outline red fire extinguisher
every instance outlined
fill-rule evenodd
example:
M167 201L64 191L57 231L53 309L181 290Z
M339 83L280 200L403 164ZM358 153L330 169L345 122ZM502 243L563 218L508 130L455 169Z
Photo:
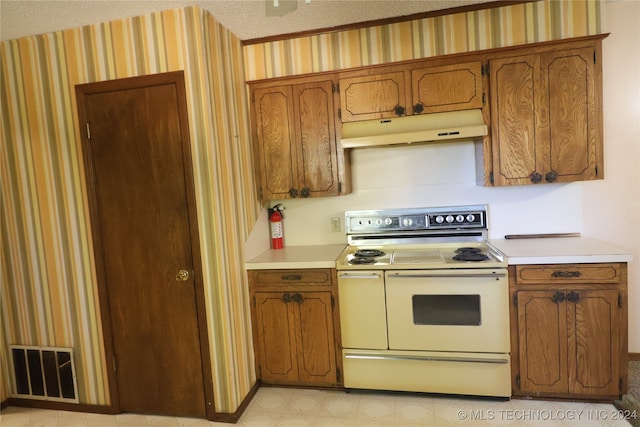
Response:
M281 204L278 204L273 207L268 209L270 225L271 235L271 249L282 249L284 245L283 242L283 225L282 221L283 217L283 213L282 210L284 209Z

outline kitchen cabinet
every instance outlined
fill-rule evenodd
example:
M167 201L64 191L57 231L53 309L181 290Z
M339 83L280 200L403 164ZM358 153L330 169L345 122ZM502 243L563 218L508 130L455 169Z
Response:
M462 110L483 107L481 60L461 62L449 60L447 61L410 62L402 65L393 65L386 67L369 68L356 73L348 73L339 80L341 109L341 121L346 122L391 118L407 115Z
M518 265L509 267L511 305L511 329L512 387L514 396L575 398L580 399L616 399L626 392L627 340L627 263L594 264Z
M341 386L340 370L341 362L336 356L340 348L338 319L336 273L334 269L296 269L294 270L249 270L249 278L251 299L254 343L257 375L262 383L275 384L329 386Z
M299 79L285 79L274 82L264 82L251 85L252 119L252 127L254 147L254 158L259 197L262 201L266 200L331 196L348 193L350 189L349 181L348 160L338 146L339 131L336 127L337 107L336 86L330 76Z
M602 179L603 173L601 51L601 39L539 46L534 49L519 49L493 52L488 58L490 93L491 128L491 165L494 186L499 186L567 182Z

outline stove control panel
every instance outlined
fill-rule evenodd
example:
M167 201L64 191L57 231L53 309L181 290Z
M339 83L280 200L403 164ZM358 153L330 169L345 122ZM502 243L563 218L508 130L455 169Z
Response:
M476 229L486 229L486 206L463 206L447 208L420 208L396 209L373 211L346 211L346 230L348 234L367 233L378 233L394 231L416 231L434 229L439 230L469 228Z

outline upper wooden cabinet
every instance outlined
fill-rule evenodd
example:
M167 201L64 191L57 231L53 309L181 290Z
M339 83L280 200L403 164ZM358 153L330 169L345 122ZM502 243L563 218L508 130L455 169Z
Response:
M251 86L251 97L253 109L252 124L259 195L262 201L287 198L333 196L349 190L341 184L345 179L345 164L342 152L338 151L336 123L337 108L334 99L335 85L331 77L310 79L298 79L294 85L283 82L279 84L255 84Z
M603 179L602 126L602 100L600 39L585 47L575 47L575 43L553 46L527 54L522 54L523 50L514 50L506 55L497 52L489 59L490 81L491 140L493 184L497 186L579 181Z
M482 87L481 60L468 62L450 63L444 65L432 66L430 62L407 63L401 66L395 65L377 68L375 74L357 75L340 79L341 121L346 122L390 118L408 115L452 111L483 107Z
M341 120L345 122L390 118L405 115L408 103L406 84L406 77L404 71L392 72L385 72L381 71L377 74L340 79Z
M420 68L411 70L412 86L412 112L416 114L463 110L465 109L482 108L483 104L482 89L482 61L473 61L440 66Z

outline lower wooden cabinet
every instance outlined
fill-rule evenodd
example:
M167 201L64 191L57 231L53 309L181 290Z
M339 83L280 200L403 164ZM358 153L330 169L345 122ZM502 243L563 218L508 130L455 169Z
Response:
M327 269L310 269L308 270L261 270L249 271L249 277L252 308L253 332L257 374L262 383L273 384L341 386L339 362L339 336L336 297L335 270Z
M512 300L511 321L512 339L512 384L514 396L583 398L588 399L616 399L626 392L627 382L627 332L626 263L604 264L526 265L510 266L510 292Z

